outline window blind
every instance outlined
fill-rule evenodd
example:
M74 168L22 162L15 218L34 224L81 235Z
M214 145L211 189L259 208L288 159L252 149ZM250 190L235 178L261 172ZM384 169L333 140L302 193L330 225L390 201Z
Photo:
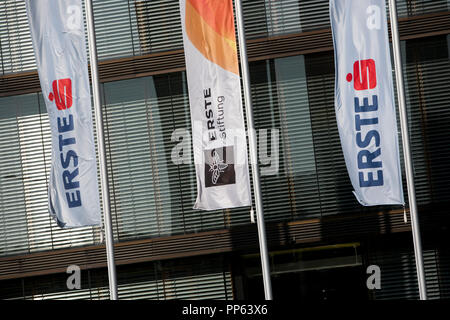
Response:
M404 66L406 94L410 115L410 132L415 173L417 181L416 185L418 202L422 204L443 202L450 191L449 183L450 179L448 163L446 159L450 158L450 151L446 147L450 142L450 130L448 123L450 116L450 110L442 106L450 99L449 85L450 81L449 36L432 38L422 41L412 40L405 43L405 61Z
M233 296L230 271L225 258L216 256L205 259L198 258L156 262L125 266L118 266L118 297L122 300L137 300L141 299L162 300L181 299L198 300L203 299L232 300ZM80 289L69 290L65 285L69 274L58 274L14 280L2 281L2 289L8 289L0 291L0 299L5 300L16 300L20 299L31 300L73 300L77 299L92 300L109 300L109 294L107 269L93 269L91 270L82 270L80 274Z
M177 164L172 159L173 150L181 140L172 140L173 133L178 129L189 135L181 138L188 139L191 131L185 73L178 73L111 82L103 85L104 121L115 237L121 241L133 239L181 234L225 228L250 223L249 208L214 211L192 210L196 194L196 184L192 156L187 163ZM273 59L251 64L252 92L260 152L264 145L273 162L261 166L261 180L266 221L289 221L332 214L377 210L381 208L365 208L359 205L354 198L341 150L334 109L334 67L332 53ZM6 151L11 139L16 139L10 153L2 160L6 168L15 168L7 172L2 170L2 195L3 249L5 254L46 250L99 243L99 228L91 228L63 231L55 227L47 214L47 179L50 166L50 135L43 102L39 95L33 94L0 99L2 114L2 133ZM440 102L448 100L449 72L441 72L449 68L447 37L436 37L427 41L411 40L404 45L405 70L415 176L419 204L439 203L445 201L448 190L448 166L444 151L440 146L448 137L447 119L450 115ZM265 172L276 161L276 171ZM12 176L15 169L18 176ZM274 141L271 135L276 132Z
M294 0L285 0L281 1L273 0L259 0L255 1L243 1L243 12L247 37L252 38L269 37L282 35L292 33L297 33L330 28L328 1L320 0L310 0L306 1ZM450 1L446 0L431 1L429 0L397 0L397 7L398 14L399 18L438 12L448 11L450 7ZM386 1L386 10L389 18L388 1Z
M169 0L93 0L98 55L100 60L140 55L183 48L178 2ZM276 36L292 33L297 33L329 28L328 2L323 0L311 0L307 1L293 0L244 0L243 5L243 12L247 37L252 38ZM28 71L36 69L27 19L24 0L5 0L0 2L0 42L1 74L5 74ZM446 11L450 10L450 0L398 0L397 4L399 17L405 17Z
M17 128L16 113L14 103L18 98L13 97L0 99L0 202L0 254L5 255L9 253L22 252L28 248L27 223L27 219L25 205L25 196L23 190L22 172L21 163L21 153Z
M2 144L1 151L4 155L1 161L5 162L0 168L1 193L0 234L4 241L0 241L0 250L4 256L16 253L32 252L92 244L99 241L99 228L90 227L75 229L62 230L52 221L48 212L47 185L51 164L51 139L49 123L44 103L40 94L29 94L27 95L9 97L0 99L1 120L0 125L0 140Z
M103 86L105 104L104 109L105 127L108 133L106 139L111 197L111 206L115 222L115 231L118 239L126 239L170 235L224 228L231 223L230 216L237 220L242 212L248 220L248 210L242 209L206 211L192 209L196 195L195 171L191 154L187 163L177 164L172 157L173 150L181 140L173 141L172 136L177 129L186 134L180 138L190 143L191 129L186 81L184 73L173 74L107 83Z
M394 247L379 249L370 252L368 263L378 265L381 271L381 289L372 291L376 300L383 300L402 299L415 300L419 299L419 295L415 259L413 250L411 243L404 244L402 248ZM450 263L450 255L448 250L440 248L429 249L424 247L423 254L424 267L427 290L427 297L429 300L442 299L449 299L449 293L448 288L450 281L450 275L448 271Z

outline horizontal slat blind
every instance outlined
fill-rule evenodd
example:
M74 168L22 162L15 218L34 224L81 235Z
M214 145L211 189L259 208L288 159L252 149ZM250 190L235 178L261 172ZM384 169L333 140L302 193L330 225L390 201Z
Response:
M357 210L361 208L358 204L353 194L342 151L336 121L334 102L334 68L333 55L306 56L306 66L308 93L310 103L311 117L311 124L313 133L314 145L314 152L318 176L317 176L322 214L329 214L336 213L340 211L347 212L353 210Z
M163 0L150 1L116 0L93 0L98 56L100 60L144 54L182 48L181 26L177 1ZM0 32L1 74L5 74L32 70L36 68L29 27L28 25L24 0L5 0L0 3Z
M170 278L160 281L165 291L163 291L165 300L178 299L190 299L197 300L212 299L221 300L232 299L231 286L231 277L229 272L224 272L220 270L216 272L207 272L203 271L209 266L203 266L199 265L199 270L190 275L186 275L186 271L179 271L175 270L169 273L163 272L162 276L164 277L168 276Z
M341 150L334 109L334 67L332 54L323 55L299 56L275 59L267 62L252 63L252 83L256 128L280 129L279 171L261 178L264 195L265 214L268 221L275 221L313 217L357 210L361 208L354 198Z
M370 253L369 259L369 263L380 267L381 289L373 291L375 299L380 300L405 299L415 300L419 299L419 295L415 259L414 253L410 243L401 248L392 248L374 251ZM429 300L442 299L447 299L450 297L448 288L450 281L450 255L448 251L439 248L433 249L425 249L423 251L423 256L425 275L427 290L427 297Z
M95 23L96 42L99 59L128 56L132 56L134 52L133 44L132 19L131 12L129 8L129 1L119 0L101 0L103 1L93 0L93 7Z
M374 209L361 207L354 198L341 150L334 109L334 68L333 55L323 54L274 59L274 65L267 62L252 63L252 78L255 114L258 128L277 127L281 129L280 152L280 170L276 177L262 177L263 186L269 190L265 195L268 219L282 219L290 216L317 216L334 213ZM416 40L403 43L403 56L406 79L409 125L414 160L416 185L419 204L439 203L445 200L449 190L449 171L448 162L444 160L450 157L441 147L448 144L449 128L446 124L450 116L446 109L442 109L442 101L449 101L450 65L448 55L447 37L436 37L426 41ZM406 180L403 172L404 188L406 198ZM402 149L400 150L402 167L403 163ZM295 105L295 110L289 112Z
M133 56L182 48L182 38L178 2L171 0L93 0L98 55L100 60L122 57ZM255 1L245 0L243 6L246 31L248 38L266 37L329 28L328 1L320 0L301 1L297 0L259 0ZM1 74L6 74L32 70L36 69L27 19L24 0L5 0L0 2L0 40ZM450 0L399 0L397 4L400 17L420 15L430 13L448 11L450 7Z
M10 98L0 99L0 254L4 255L13 253L26 251L28 247L27 220L22 175L21 154L17 124L15 102L18 98L14 97L8 97Z
M277 95L276 84L271 81L271 65L270 61L264 61L251 65L252 72L251 75L253 105L255 121L255 128L259 129L258 142L259 149L261 151L262 143L266 144L269 152L273 152L273 155L277 156L271 149L271 133L273 129L280 129L280 115L275 108L275 103ZM284 169L284 162L281 161L280 169L269 176L260 176L261 186L261 191L264 199L263 203L265 215L265 219L270 220L273 216L280 215L286 218L290 217L292 211L289 197L290 185L285 175L279 176L279 171ZM263 142L261 138L261 130L268 130L268 138Z
M397 0L397 10L400 17L412 16L431 13L447 11L450 9L450 0ZM386 6L388 6L388 2L386 0Z
M186 163L176 164L172 158L173 150L181 140L171 140L175 131L180 130L190 136L190 119L185 74L181 72L164 75L113 82L104 84L104 120L105 124L112 212L116 239L125 240L187 233L226 228L230 226L250 223L249 208L215 211L192 210L197 192L192 154ZM259 148L267 150L266 154L273 162L261 164L261 179L266 217L268 221L281 221L356 211L380 209L360 207L354 198L343 158L335 119L333 86L334 78L333 56L328 53L275 59L251 64L255 119L257 128L268 133L266 137L259 131ZM3 196L4 255L19 251L36 251L91 244L99 241L98 228L89 228L63 232L54 226L47 213L47 181L50 164L50 133L42 99L35 94L0 99L6 143L10 132L16 137L16 164L12 153L2 160L6 169L9 165L21 171L20 177L13 177L7 173L2 175L5 187L12 183L17 187L7 189L15 195L11 198ZM441 107L441 101L448 101L449 72L441 72L449 69L447 37L436 37L428 41L410 40L404 48L407 92L418 199L420 204L438 203L444 199L448 189L448 164L440 145L447 138L449 113ZM22 214L10 215L15 210Z
M255 116L255 125L258 129L259 143L259 150L267 148L268 165L261 165L261 180L264 199L265 215L268 221L298 218L317 214L320 207L317 197L318 192L313 140L311 128L309 104L307 90L304 57L300 56L277 59L273 61L265 61L252 64L252 92ZM268 130L267 139L263 135L261 130ZM260 152L259 156L262 163L264 155ZM271 135L275 134L275 141Z
M243 1L244 18L245 22L247 36L250 38L269 37L292 33L297 33L328 28L330 29L328 1L322 0L310 0L306 1L296 0L259 0L255 1ZM433 1L427 0L399 0L397 3L397 9L399 17L406 17L430 13L448 11L450 8L450 0L444 0ZM388 0L386 0L386 11L389 12L388 7Z
M106 84L104 88L106 105L105 110L105 122L108 132L108 137L107 141L110 175L112 182L112 208L117 218L117 226L119 234L119 238L133 236L137 237L148 234L162 235L171 231L171 221L162 219L163 215L161 211L165 207L168 211L166 216L170 217L171 204L171 198L161 199L171 194L154 187L156 182L161 181L161 189L169 186L167 179L167 171L164 167L156 168L159 162L157 157L166 154L154 149L163 147L163 143L154 144L154 140L161 140L162 133L159 108L156 101L154 85L151 78L142 78L118 83ZM156 126L150 125L153 120ZM151 90L152 94L146 95ZM152 136L148 135L152 130Z
M178 49L183 47L183 43L180 18L179 1L165 0L150 1L146 0L139 0L135 1L127 0L134 7L136 19L137 31L135 35L135 42L139 44L139 49L140 54Z
M47 177L50 171L51 158L47 158L51 154L50 127L46 113L41 113L40 107L37 94L33 94L23 97L17 106L17 116L19 140L21 151L22 177L24 190L30 251L52 249L51 225L49 222L50 217L48 213L47 194Z
M449 165L447 160L450 156L450 150L444 146L450 145L450 128L448 124L450 120L450 109L443 107L450 99L450 76L449 37L435 37L425 41L406 41L405 59L406 61L404 70L405 74L407 100L410 111L410 133L412 141L412 149L416 178L416 185L419 203L436 203L445 201L450 191L450 176Z
M123 273L124 277L119 277L119 297L122 299L157 299L161 300L180 299L206 299L229 300L233 298L231 280L231 275L225 260L221 257L213 257L208 259L200 258L196 259L164 261L142 265Z
M36 68L30 33L27 18L25 6L25 1L9 0L0 1L0 44L1 74L11 73L32 70Z
M179 2L171 0L100 0L94 0L94 15L96 27L96 34L99 59L108 59L116 57L121 57L146 54L151 53L178 49L183 47L182 38L179 8Z
M406 299L417 300L419 297L414 255L412 250L403 250L399 252L379 252L370 259L370 264L379 266L380 270L381 290L374 290L375 299L378 300L401 299Z
M205 211L192 209L196 195L196 181L190 145L191 128L185 78L184 73L113 82L104 84L105 105L104 110L105 127L108 133L106 140L108 153L108 162L112 209L116 227L116 234L120 240L143 237L149 237L188 233L223 228L233 221L248 221L248 209ZM189 152L189 161L179 164L172 157L173 150L181 140L173 141L172 136L176 130L187 135L180 137L190 146L184 152Z
M1 189L0 202L2 206L0 213L0 227L1 233L0 250L3 255L56 249L98 243L99 239L99 228L92 227L63 230L59 228L49 216L47 192L49 175L51 164L51 139L49 122L44 103L40 94L28 94L30 95L17 96L0 99L1 118L0 123L0 137L4 135L1 152L6 154L1 161L5 161L4 165L0 166L0 181Z
M122 300L134 300L145 299L160 300L183 299L197 300L202 299L231 300L233 297L230 270L222 257L211 257L207 259L193 259L155 262L121 267L117 267L118 277L118 297ZM109 293L107 273L106 269L95 269L80 272L81 289L68 290L66 283L69 274L59 274L48 276L2 281L2 288L8 288L0 291L0 299L14 300L18 299L35 300L73 300L77 299L94 300L104 300L109 299Z

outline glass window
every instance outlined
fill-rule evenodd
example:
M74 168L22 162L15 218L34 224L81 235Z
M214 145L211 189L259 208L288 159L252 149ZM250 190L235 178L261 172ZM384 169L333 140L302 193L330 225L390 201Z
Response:
M134 56L166 51L181 49L183 45L182 41L181 24L178 1L164 0L93 0L94 15L98 55L100 60ZM301 1L297 0L247 0L242 3L247 37L252 38L261 38L330 28L328 1L320 0ZM0 4L0 50L1 70L2 74L34 70L36 68L24 0L2 0ZM450 7L450 0L399 0L397 3L399 16L403 17L448 11Z
M0 1L0 63L2 74L32 70L36 68L30 33L27 18L25 6L25 1L9 0Z
M171 233L171 223L172 202L168 177L166 153L164 149L164 137L161 118L169 105L159 104L153 79L153 77L135 79L104 84L105 106L105 125L108 132L107 139L109 170L112 198L112 205L117 221L119 237L137 237L147 234L162 236Z
M189 299L193 300L206 299L228 300L233 298L231 276L228 262L221 257L181 259L166 261L160 261L121 266L117 267L118 275L117 279L118 289L118 295L120 299L134 300L143 299L167 300L174 299ZM64 273L0 281L0 298L4 300L16 300L20 299L31 300L72 300L76 299L95 300L109 300L108 276L106 268L98 269L82 270L80 274L80 289L69 290L66 285L68 275Z
M23 252L30 252L92 244L99 240L99 228L89 227L63 230L59 228L49 215L47 195L48 179L51 163L51 140L50 127L43 99L39 94L30 94L14 97L0 98L0 140L3 145L0 149L2 165L0 167L0 202L2 206L0 210L0 249L5 255Z
M139 49L141 54L178 49L183 47L182 30L180 17L179 2L170 0L136 0L134 2L137 25L137 32L134 36L139 39Z
M206 211L192 209L196 196L196 181L191 147L183 150L188 156L186 161L174 161L172 156L179 156L179 144L191 145L191 125L185 72L173 73L105 83L103 87L105 135L115 237L120 241L205 231L250 223L249 208ZM393 208L367 208L359 205L353 195L341 149L334 107L334 64L332 51L265 60L251 63L251 82L258 142L264 208L267 221L289 221L332 214L388 209ZM99 243L99 228L61 230L50 220L47 209L47 182L51 159L49 126L43 100L38 93L0 99L0 142L3 146L0 171L0 222L1 234L0 249L6 254L28 250L35 251ZM424 204L444 201L448 192L449 171L446 152L441 146L447 144L449 111L442 103L448 100L450 68L448 54L448 36L439 36L426 39L408 40L403 46L405 80L418 202Z
M448 11L450 8L450 0L397 0L397 7L398 15L403 17L406 16L410 16L421 15L429 13L438 12ZM388 6L388 2L386 0L386 6Z
M449 192L450 168L447 160L450 156L450 150L444 146L450 145L450 129L448 125L450 117L450 110L446 105L450 98L450 64L447 37L440 37L406 41L405 46L404 68L407 103L410 115L409 123L415 174L416 178L416 190L418 202L423 204L433 202L431 203L444 202Z
M4 255L22 252L28 250L27 220L25 204L25 197L23 187L21 157L21 153L19 141L19 133L17 129L16 109L17 97L0 98L0 255Z
M111 194L111 205L119 239L126 239L144 237L153 237L223 228L241 217L241 213L248 211L244 209L210 211L192 210L196 196L196 182L191 145L191 125L185 73L172 74L106 83L104 85L105 106L104 117L107 139L109 178ZM189 148L182 150L189 153L188 160L181 163L173 159L173 154L178 155L176 147L181 143L188 144Z

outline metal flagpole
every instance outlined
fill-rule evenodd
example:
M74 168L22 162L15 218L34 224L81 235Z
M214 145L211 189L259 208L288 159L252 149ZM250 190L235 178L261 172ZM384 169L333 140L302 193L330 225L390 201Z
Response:
M252 168L253 184L255 199L256 212L262 269L265 296L266 300L272 300L272 292L270 274L268 254L265 229L263 210L260 187L259 174L259 169L257 155L257 143L255 135L253 116L251 93L250 86L248 64L246 49L245 35L241 4L241 0L235 0L236 18L238 33L238 38L240 50L240 58L242 74L247 123L248 130L250 159Z
M427 300L426 285L424 272L423 257L421 243L420 227L418 218L414 182L412 163L408 130L403 78L402 71L402 66L400 50L396 4L395 0L389 0L389 5L394 59L397 88L402 138L406 173L408 194L411 218L412 230L415 254L416 266L418 280L420 299Z
M92 6L92 0L85 0L86 14L88 37L91 71L95 116L95 120L97 131L99 158L103 207L104 213L104 219L107 259L110 296L110 300L117 300L118 297L117 292L116 269L114 259L114 241L113 237L111 216L110 209L109 190L107 178L106 156L104 143L101 102L100 100L96 45L94 20Z

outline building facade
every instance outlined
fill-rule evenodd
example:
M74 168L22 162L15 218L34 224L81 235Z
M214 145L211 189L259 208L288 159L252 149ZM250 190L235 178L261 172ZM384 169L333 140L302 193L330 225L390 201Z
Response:
M294 299L298 301L348 299L362 300L395 299L418 299L418 291L410 220L404 221L404 208L397 206L361 207L354 197L341 149L334 110L334 59L327 0L248 0L243 2L261 180L274 299ZM107 155L108 173L120 299L237 299L264 298L257 231L248 208L202 211L192 209L197 194L191 143L191 126L178 0L93 0ZM51 163L50 130L44 102L40 90L23 0L0 1L0 299L109 299L105 246L102 228L95 227L62 230L49 217L47 205L47 182ZM408 117L423 245L428 297L432 299L450 298L449 202L450 190L450 23L450 0L398 0L399 24ZM70 264L81 268L81 288L70 290L66 284ZM381 289L367 288L367 268L372 265L380 266ZM405 196L407 200L405 175L402 162Z

